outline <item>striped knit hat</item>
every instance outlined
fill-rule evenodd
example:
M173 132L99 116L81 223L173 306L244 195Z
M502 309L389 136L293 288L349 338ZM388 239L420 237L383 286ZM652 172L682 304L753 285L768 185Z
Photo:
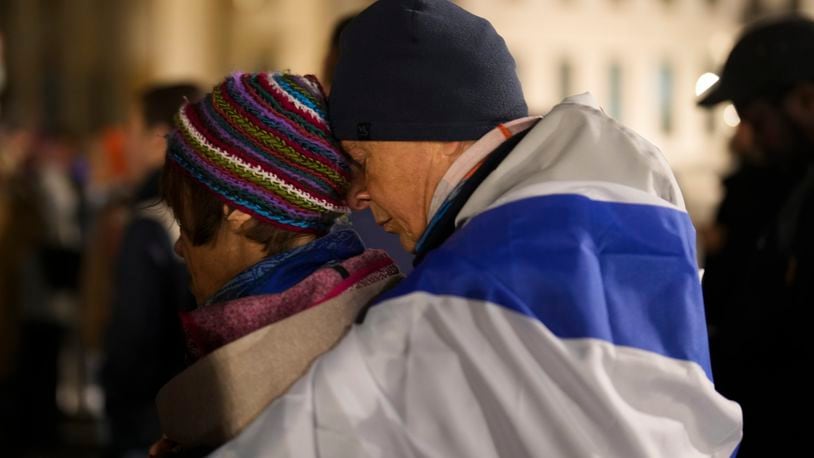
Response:
M289 231L311 233L324 233L329 229L336 217L349 211L344 202L344 194L350 182L350 164L334 139L327 122L325 99L322 89L314 75L300 76L284 73L235 73L219 84L202 101L184 104L175 118L175 128L169 137L167 159L171 165L178 167L228 205L246 212L259 220Z

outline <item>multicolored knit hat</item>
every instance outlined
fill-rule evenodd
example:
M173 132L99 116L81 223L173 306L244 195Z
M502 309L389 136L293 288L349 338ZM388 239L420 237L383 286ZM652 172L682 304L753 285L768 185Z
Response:
M243 211L262 221L289 231L312 233L326 233L338 215L350 212L344 202L344 195L350 181L350 163L334 139L327 122L325 96L316 78L311 75L303 76L275 73L235 73L219 84L202 100L184 105L175 117L175 128L169 137L167 159L229 206Z

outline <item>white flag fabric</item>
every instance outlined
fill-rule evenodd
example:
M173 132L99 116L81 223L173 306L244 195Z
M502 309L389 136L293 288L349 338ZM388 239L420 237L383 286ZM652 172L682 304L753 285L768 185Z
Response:
M656 457L731 456L743 433L740 407L716 393L711 378L702 298L695 257L695 234L674 177L658 149L603 114L588 94L565 100L541 120L477 189L457 217L458 230L439 248L431 252L406 280L386 295L334 349L323 355L287 393L275 401L239 436L213 453L218 457Z

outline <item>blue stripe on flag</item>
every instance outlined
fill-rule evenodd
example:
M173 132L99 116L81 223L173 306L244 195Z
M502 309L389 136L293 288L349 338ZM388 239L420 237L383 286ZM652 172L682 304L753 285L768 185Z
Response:
M698 363L711 379L703 302L695 258L695 233L687 213L657 206L595 201L579 195L565 194L533 197L507 204L478 215L426 258L406 280L383 297L381 301L417 291L488 301L537 319L560 338L595 338Z

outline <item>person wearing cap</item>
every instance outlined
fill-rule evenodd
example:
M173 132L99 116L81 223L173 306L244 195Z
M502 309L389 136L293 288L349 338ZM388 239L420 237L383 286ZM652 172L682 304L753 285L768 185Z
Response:
M174 249L185 261L190 273L190 288L199 307L180 315L192 364L163 387L156 401L165 439L153 447L153 454L166 453L169 444L188 450L205 450L219 445L234 435L304 372L313 358L330 348L351 324L359 309L401 277L393 261L381 250L366 250L353 230L331 230L337 218L348 212L344 196L351 179L351 164L331 135L323 92L315 77L280 73L237 73L220 82L203 100L185 104L176 115L175 126L168 139L167 158L162 177L162 195L175 214L181 230Z
M754 141L768 166L781 171L785 179L784 192L774 217L762 223L756 242L739 255L743 262L731 284L719 284L726 275L711 268L705 281L705 291L725 289L729 293L724 297L711 296L709 307L719 309L722 321L717 327L712 356L720 363L715 377L722 392L742 404L744 416L744 440L739 456L796 456L806 449L807 424L791 421L802 409L811 405L812 397L803 362L812 360L811 344L805 339L814 300L814 152L814 21L804 16L794 15L769 19L750 25L739 39L726 60L720 80L701 97L698 104L708 108L725 101L732 101L744 126L752 132Z
M234 439L212 456L383 457L433 457L731 456L741 437L741 409L715 391L710 373L704 313L694 247L694 231L674 176L657 148L606 116L588 93L565 100L544 117L529 117L511 54L489 22L448 1L380 0L358 15L342 33L338 63L329 100L330 120L334 133L359 167L348 200L354 209L370 208L383 228L399 235L403 247L416 253L416 268L403 282L376 300L335 348L319 357L306 374Z
M367 247L381 249L394 259L402 273L407 274L412 271L413 255L409 253L400 245L398 236L384 232L377 224L370 210L352 212L350 216L350 221L353 227ZM329 94L331 84L339 53L339 38L343 30L351 21L356 14L352 14L341 18L336 22L332 31L327 54L323 61L321 82Z

